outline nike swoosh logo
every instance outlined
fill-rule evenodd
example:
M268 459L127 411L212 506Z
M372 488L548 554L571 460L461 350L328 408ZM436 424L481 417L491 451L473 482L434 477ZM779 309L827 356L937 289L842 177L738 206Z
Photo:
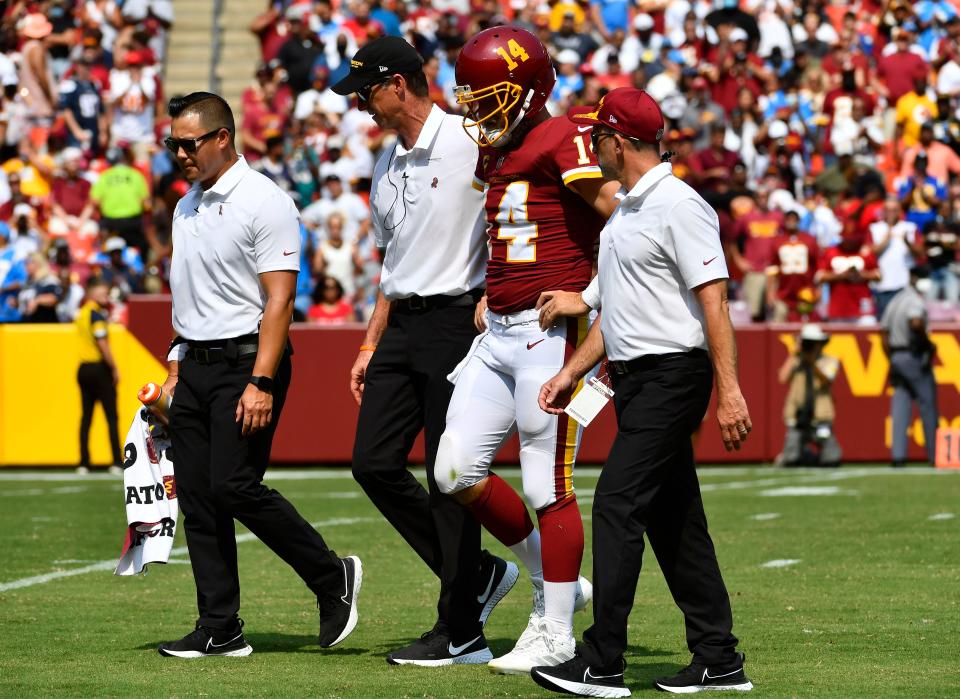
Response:
M527 350L530 350L537 345L544 341L545 338L532 343L528 342L526 346Z
M492 587L496 576L496 568L492 572L485 591L482 595L478 595L477 598L478 603L485 604L489 598L492 591Z
M283 256L288 256L293 254L298 251L287 251L285 250L282 252Z
M603 676L598 676L592 675L588 667L584 674L584 683L588 682L588 680L593 679L595 680L600 679L611 679L619 677L622 677L622 673L618 673L613 675Z
M578 126L577 128L579 132L584 132L592 128L592 124L591 126Z
M706 266L708 265L716 259L717 259L716 255L715 257L708 259L710 260L703 261L702 265Z
M705 669L703 676L703 680L713 680L718 679L732 675L736 674L741 671L742 668L738 668L731 672L715 676L711 676L708 669Z
M228 645L236 641L243 634L238 634L237 636L224 643L218 644L214 644L212 637L208 639L207 649L223 647Z
M448 650L450 654L455 656L460 654L479 639L481 637L477 635L477 637L460 646L454 646L451 641L448 645Z
M345 588L345 592L343 596L341 596L341 601L345 604L350 605L350 601L348 600L348 596L350 591L349 584L347 567L345 563L343 563L344 570Z

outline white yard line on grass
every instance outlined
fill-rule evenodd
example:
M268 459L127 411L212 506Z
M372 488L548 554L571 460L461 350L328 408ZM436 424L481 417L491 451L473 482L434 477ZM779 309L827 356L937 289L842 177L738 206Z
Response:
M11 581L0 584L0 593L11 590L29 587L60 579L93 572L113 570L117 567L117 559L110 559L96 562L80 568L52 572ZM310 523L314 528L321 529L330 527L384 521L380 518L364 517L356 518L336 518ZM236 536L237 544L257 539L253 533L245 533ZM188 550L186 546L172 548L170 556L179 556L187 554Z
M765 497L819 496L850 495L856 495L858 491L850 490L843 490L836 486L785 486L781 487L762 491L758 494Z
M750 516L750 519L757 521L768 521L776 519L780 517L780 513L759 513Z
M795 565L801 562L801 559L776 559L760 564L760 568L781 568Z
M932 515L927 519L930 521L943 521L950 520L955 518L955 514L948 512L943 512Z
M34 488L6 491L0 491L0 497L15 497L38 496L66 494L71 494L85 492L90 489L85 486L64 486L50 489L38 488Z

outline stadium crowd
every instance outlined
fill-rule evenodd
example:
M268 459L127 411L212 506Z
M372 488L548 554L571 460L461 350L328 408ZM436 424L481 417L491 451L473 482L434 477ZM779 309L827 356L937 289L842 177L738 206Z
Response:
M271 0L249 28L259 38L262 59L239 105L237 131L246 159L287 191L301 210L302 259L297 302L298 319L327 325L366 319L373 307L380 268L366 198L376 156L392 142L354 102L328 88L346 74L357 47L381 34L404 35L425 58L432 99L445 110L456 111L454 66L459 50L473 33L492 25L514 22L538 34L555 59L558 77L548 108L555 114L599 100L606 91L621 86L643 87L661 104L668 121L663 147L673 152L674 172L699 190L719 212L739 319L874 323L891 297L908 284L911 266L926 261L932 273L925 290L932 320L958 320L960 189L960 0L554 0L418 0L399 2ZM174 21L170 0L22 0L6 3L0 26L0 322L71 321L80 305L85 281L94 275L110 281L115 320L123 320L123 300L131 293L165 291L171 211L188 186L161 141L169 127L162 74L166 40Z

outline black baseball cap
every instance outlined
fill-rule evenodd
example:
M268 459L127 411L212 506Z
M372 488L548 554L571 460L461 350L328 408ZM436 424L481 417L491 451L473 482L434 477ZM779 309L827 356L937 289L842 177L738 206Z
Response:
M351 61L350 73L331 87L334 92L341 95L346 95L357 92L366 86L393 75L413 72L421 69L424 62L414 47L400 37L386 36L371 41L359 49Z

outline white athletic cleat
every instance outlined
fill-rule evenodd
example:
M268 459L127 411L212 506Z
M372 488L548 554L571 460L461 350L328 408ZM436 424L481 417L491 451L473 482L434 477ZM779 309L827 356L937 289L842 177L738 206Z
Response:
M490 661L488 665L492 672L500 674L528 675L533 667L554 666L571 660L575 656L576 644L572 635L550 634L541 618L535 629L531 629L535 615L531 615L530 622L515 647L510 653Z

